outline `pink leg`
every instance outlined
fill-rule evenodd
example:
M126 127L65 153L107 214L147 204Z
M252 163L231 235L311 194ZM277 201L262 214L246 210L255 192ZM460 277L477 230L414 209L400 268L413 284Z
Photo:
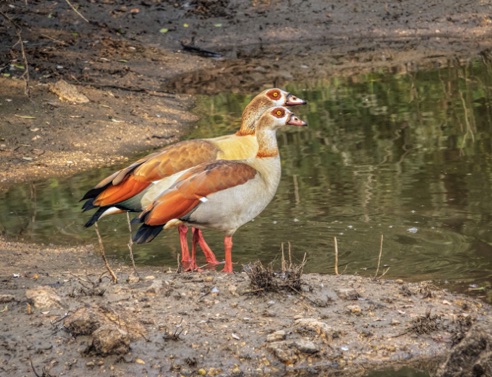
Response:
M195 248L197 243L199 244L205 256L207 263L211 265L216 265L220 264L216 258L213 252L205 241L201 230L196 228L192 228L193 234L192 248Z
M201 270L196 263L196 247L195 234L195 230L196 229L192 228L193 235L192 240L192 244L191 261L189 270L192 271L201 271Z
M187 236L188 228L184 225L179 225L178 229L180 240L182 257L181 261L184 271L189 271L193 270L193 261L190 255L187 240Z
M226 273L233 273L232 260L232 248L233 244L232 240L232 236L225 236L224 240L225 252L225 266L223 270L222 271Z

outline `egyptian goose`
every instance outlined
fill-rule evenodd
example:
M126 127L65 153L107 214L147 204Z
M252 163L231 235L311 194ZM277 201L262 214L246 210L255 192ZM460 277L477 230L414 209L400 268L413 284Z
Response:
M200 229L211 228L225 232L225 263L224 272L232 273L232 236L239 227L258 216L274 197L280 180L281 172L280 160L276 137L276 130L286 125L303 126L308 125L284 107L276 107L265 112L258 121L256 128L256 135L259 147L255 157L243 160L218 160L211 163L204 163L192 168L182 175L176 183L162 194L133 221L143 223L133 238L134 243L144 243L152 241L162 229L185 225Z
M160 193L169 187L186 170L201 163L214 161L218 159L242 159L255 156L258 146L255 134L255 129L257 120L265 110L273 106L291 106L305 104L306 102L289 93L277 88L271 88L264 91L259 94L247 105L242 114L241 128L235 134L209 139L188 140L177 143L145 157L125 168L114 173L100 182L92 189L87 192L81 200L86 200L82 208L84 212L97 207L98 209L84 226L89 227L101 218L111 214L120 213L127 211L140 211L153 201ZM185 269L190 269L190 259L186 237L187 229L184 225L178 228L182 252L182 259ZM208 263L217 264L217 260L203 238L200 230L195 230L192 241L200 244Z

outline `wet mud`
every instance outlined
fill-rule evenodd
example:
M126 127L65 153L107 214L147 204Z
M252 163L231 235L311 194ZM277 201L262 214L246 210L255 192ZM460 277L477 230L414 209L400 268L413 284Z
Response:
M68 2L12 1L0 3L0 165L0 189L5 190L20 182L70 175L95 168L133 160L132 156L182 139L200 115L190 113L196 95L235 92L254 94L265 86L284 86L292 82L315 82L332 75L351 75L380 69L401 73L477 59L489 59L492 40L490 3L459 0L450 5L435 1L394 2L358 1L342 4L319 1L153 1L134 2L109 0L80 2L72 9ZM0 290L0 374L8 376L89 376L122 376L217 375L221 376L362 375L366 369L408 364L446 376L458 375L460 363L483 376L490 375L490 307L479 299L453 294L434 287L430 282L412 283L354 276L302 275L299 287L268 291L253 284L246 272L227 275L213 272L186 274L139 266L140 279L129 279L132 270L111 260L120 281L114 285L105 274L97 249L87 245L71 248L21 244L0 240Z
M3 373L10 376L32 375L33 370L51 376L71 375L146 376L195 376L199 375L240 376L312 376L327 373L343 376L363 375L370 368L408 365L433 371L447 359L456 369L456 358L463 357L471 367L475 362L486 370L490 367L490 307L477 299L444 291L427 282L415 283L339 275L295 274L294 280L289 275L290 268L267 279L258 273L258 265L245 266L246 272L230 275L212 272L184 273L140 266L138 279L128 266L114 265L120 283L113 283L100 263L98 252L84 247L62 250L23 244L3 244L2 258L10 261L2 269L2 311L1 334ZM460 356L449 354L454 345L459 345ZM42 260L48 257L53 261L48 267Z

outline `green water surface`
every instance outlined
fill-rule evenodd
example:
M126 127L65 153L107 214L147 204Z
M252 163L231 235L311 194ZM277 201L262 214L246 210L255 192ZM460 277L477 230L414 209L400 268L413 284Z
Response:
M333 273L334 259L334 236L338 240L339 270L345 273L372 276L375 272L383 235L380 273L387 270L386 277L417 281L432 280L490 297L492 270L492 68L487 64L476 62L470 65L407 73L380 72L291 85L287 89L310 102L307 106L293 108L295 112L309 123L309 127L279 132L278 138L282 160L283 176L276 198L258 218L239 229L234 237L233 259L239 271L240 265L260 259L264 262L280 259L280 250L290 248L295 261L307 256L306 272ZM112 167L64 178L18 186L0 195L0 230L7 238L47 243L66 244L97 243L94 230L82 227L90 215L81 213L79 200L87 190L116 168ZM211 137L234 132L239 126L240 113L252 96L225 93L217 96L200 98L196 112L204 115L189 138ZM153 243L134 248L137 263L175 267L179 246L177 232L172 230L161 234ZM102 219L100 225L107 251L114 256L127 258L128 235L125 215ZM222 234L207 230L205 236L219 258L223 257Z

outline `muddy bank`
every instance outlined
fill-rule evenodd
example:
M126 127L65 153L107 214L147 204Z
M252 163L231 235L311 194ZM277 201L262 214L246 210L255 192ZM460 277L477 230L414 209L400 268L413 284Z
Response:
M344 376L362 375L368 368L409 365L435 370L448 355L452 346L461 343L476 326L485 338L492 325L489 306L475 299L442 291L428 282L414 283L371 279L355 276L302 275L299 286L266 292L253 285L246 272L229 275L214 272L179 274L161 269L139 268L140 281L125 282L131 271L125 266L115 266L120 283L114 284L105 276L97 253L82 247L62 250L45 247L2 243L2 258L10 262L0 269L2 288L1 345L2 373L11 376L32 375L34 369L47 375L160 376L178 375L247 376L318 375L322 373ZM477 357L465 359L470 366L477 361ZM459 356L469 355L468 347Z
M450 5L435 1L400 2L358 1L343 5L321 1L186 1L89 1L76 4L87 22L64 2L16 1L0 3L0 70L0 190L18 183L54 176L68 176L97 167L126 162L135 153L149 151L182 138L200 114L190 114L196 94L239 92L255 95L261 88L299 82L308 84L335 75L352 75L377 69L403 73L491 56L491 5L461 0ZM446 359L451 368L457 359L487 371L487 346L474 358L462 341L491 326L490 307L478 300L436 289L431 283L412 284L399 281L373 280L350 276L304 276L300 291L254 292L246 274L177 274L140 266L141 281L127 284L128 266L116 266L121 283L114 285L104 276L100 256L89 246L67 248L1 242L1 266L0 374L12 376L167 375L317 375L321 373L354 376L371 367L412 364L434 370ZM90 102L82 101L70 90L53 90L53 84L63 79ZM29 67L29 96L25 94L26 67ZM452 345L463 346L463 350L450 355Z
M267 86L286 86L290 82L315 82L334 75L351 75L373 70L389 69L403 73L423 68L450 64L475 58L487 58L491 47L490 4L461 0L450 5L435 1L395 3L358 1L343 5L321 1L267 1L237 2L228 0L179 2L157 1L132 2L115 0L80 2L76 12L65 2L32 1L27 4L20 0L1 3L0 44L0 114L2 118L0 125L0 188L4 189L17 182L40 179L49 176L70 175L99 166L121 162L136 151L148 151L180 139L197 116L188 112L194 101L188 94L211 94L227 92L240 92L253 95ZM49 88L60 79L66 80L88 99L89 103L77 103L69 96L59 96ZM29 98L24 94L27 77Z

